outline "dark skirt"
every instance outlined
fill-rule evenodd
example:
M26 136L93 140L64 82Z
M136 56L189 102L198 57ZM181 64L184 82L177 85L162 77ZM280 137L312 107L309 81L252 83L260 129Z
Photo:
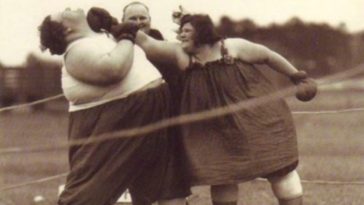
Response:
M175 136L168 136L168 130L164 129L137 136L131 138L115 139L94 144L76 146L72 146L69 151L70 173L67 178L65 189L58 200L60 205L105 205L114 204L120 195L128 188L132 194L137 195L138 199L151 203L156 200L183 197L189 195L189 189L185 183L177 153L177 146ZM95 107L70 113L69 120L69 140L92 139L99 137L103 134L138 127L159 121L170 116L170 95L167 85L162 86L137 93L126 98L117 100Z
M275 171L288 172L297 167L298 155L296 134L291 113L284 99L278 99L231 114L183 126L183 145L189 178L192 185L201 185L206 184L211 185L239 183L259 177L272 176ZM220 107L269 94L275 91L271 82L262 75L253 65L237 60L232 64L227 64L220 60L208 63L204 66L195 63L185 72L184 90L181 105L181 113L185 114L209 110Z

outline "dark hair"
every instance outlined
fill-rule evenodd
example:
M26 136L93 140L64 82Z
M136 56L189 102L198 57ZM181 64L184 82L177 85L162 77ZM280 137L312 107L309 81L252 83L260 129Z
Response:
M49 49L51 54L53 55L55 54L60 55L64 53L66 49L67 45L65 34L66 27L62 25L62 23L54 21L52 21L50 16L48 15L43 21L39 27L40 37L40 42L42 47Z
M148 34L149 36L157 40L164 40L164 38L160 31L155 29L150 29L149 33Z
M221 40L221 36L219 35L218 34L211 19L208 15L196 14L192 15L188 14L184 16L183 16L181 20L180 28L180 32L182 28L186 23L191 23L196 32L196 34L194 38L195 45L198 46L203 44L207 44L211 45L215 43L220 40Z

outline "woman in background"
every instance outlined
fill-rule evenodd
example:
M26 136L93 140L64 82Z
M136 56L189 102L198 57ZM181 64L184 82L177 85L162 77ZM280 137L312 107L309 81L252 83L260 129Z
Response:
M230 205L237 204L237 184L260 177L267 178L280 205L302 205L302 186L296 168L298 164L298 155L296 133L290 111L284 99L273 99L265 104L254 106L238 112L204 121L182 125L183 135L182 142L191 186L196 185L211 185L211 194L214 205ZM184 73L184 85L181 103L181 114L186 114L204 111L267 95L275 91L274 86L255 66L255 64L264 64L290 78L294 84L298 85L297 98L304 101L310 100L315 96L317 89L315 82L307 76L305 72L299 71L284 58L275 52L261 45L250 42L241 38L234 38L222 39L216 34L212 21L208 15L185 15L181 20L179 37L180 44L159 41L155 40L140 32L136 26L131 24L121 24L115 32L124 34L135 40L136 44L145 50L149 58L163 62L175 63Z

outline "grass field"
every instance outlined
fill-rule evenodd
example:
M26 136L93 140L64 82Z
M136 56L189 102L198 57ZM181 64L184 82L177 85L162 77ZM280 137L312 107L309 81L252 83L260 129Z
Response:
M360 112L354 112L330 114L314 114L294 115L299 141L300 163L298 170L301 176L305 181L304 185L305 195L305 204L316 205L364 205L364 184L360 185L347 184L343 185L313 183L312 180L337 181L364 181L364 111ZM45 145L56 145L66 141L67 123L67 115L64 108L56 111L48 112L34 112L22 111L0 113L0 148L17 147L27 147ZM17 153L0 155L0 189L17 184L67 172L68 168L66 150L56 150L38 153ZM64 177L52 181L10 189L0 193L0 205L32 205L34 196L39 195L45 196L45 205L56 204L58 186L64 182ZM364 97L363 92L321 92L313 102L305 103L299 102L293 98L287 99L293 111L300 110L329 110L360 107L364 107ZM270 205L277 204L269 188L269 184L264 181L254 181L240 185L240 204L249 205ZM210 205L208 187L194 187L192 191L196 194L191 199L191 204Z

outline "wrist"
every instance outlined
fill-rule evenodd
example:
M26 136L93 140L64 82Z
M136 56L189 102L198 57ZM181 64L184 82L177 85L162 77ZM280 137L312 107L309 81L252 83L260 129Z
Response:
M290 79L293 84L297 84L301 82L303 80L307 78L307 73L304 71L297 71L297 72L290 74L289 73L289 77Z
M129 33L123 33L119 35L117 39L119 41L123 40L127 40L131 41L134 45L135 43L135 36Z

